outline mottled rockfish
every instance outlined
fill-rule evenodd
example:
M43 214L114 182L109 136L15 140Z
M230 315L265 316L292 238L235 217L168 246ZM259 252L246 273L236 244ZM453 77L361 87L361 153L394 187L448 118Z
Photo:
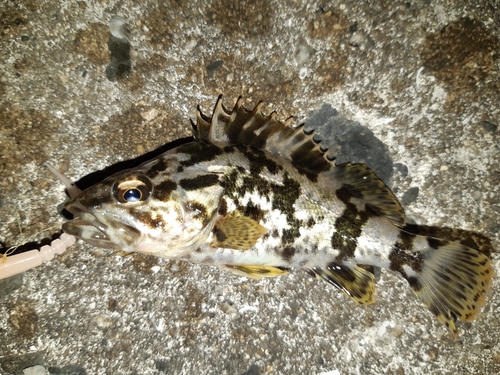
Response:
M280 123L275 112L264 116L259 103L252 111L244 108L240 97L232 110L225 109L220 97L211 117L204 116L198 107L196 124L192 123L194 141L174 148L138 167L120 172L85 190L64 205L77 219L63 224L64 231L98 247L151 254L161 257L217 266L241 275L257 278L284 275L292 268L299 268L333 285L357 302L365 304L373 302L375 275L380 267L399 272L408 282L418 297L457 338L456 320L472 321L483 305L494 273L490 259L491 243L477 233L405 224L405 213L391 190L364 164L336 164L321 145L303 126L292 126L291 119Z

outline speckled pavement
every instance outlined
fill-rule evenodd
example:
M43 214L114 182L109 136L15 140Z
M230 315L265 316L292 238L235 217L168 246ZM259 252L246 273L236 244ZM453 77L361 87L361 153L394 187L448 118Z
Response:
M292 115L316 130L338 157L366 162L386 179L403 203L409 219L417 223L475 230L488 235L498 249L500 240L500 5L497 0L415 1L185 1L138 2L130 0L77 1L24 0L0 2L0 242L3 248L51 238L64 221L57 208L65 199L64 188L42 164L47 161L75 180L125 160L133 159L190 134L189 119L194 118L197 103L208 113L221 92L228 107L241 94L250 107L262 99L284 119ZM0 374L23 374L23 369L42 364L50 374L246 374L308 374L487 375L500 373L500 283L494 280L490 300L474 323L459 323L460 338L456 341L417 300L403 278L385 270L377 284L376 304L360 307L328 285L299 271L283 278L254 281L211 268L139 255L121 256L79 242L60 257L26 273L0 282ZM500 256L494 254L494 265L500 271ZM119 29L120 16L128 27Z

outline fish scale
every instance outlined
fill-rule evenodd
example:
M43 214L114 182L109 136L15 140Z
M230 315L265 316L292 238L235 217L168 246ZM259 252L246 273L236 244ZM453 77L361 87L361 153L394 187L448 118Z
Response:
M78 219L64 224L63 230L97 246L221 267L236 274L256 278L280 276L298 268L333 285L357 302L366 304L374 301L375 275L383 268L398 272L406 279L419 299L457 338L458 332L455 323L458 319L469 321L475 318L485 302L494 272L490 258L493 249L488 238L474 232L406 224L404 210L390 189L364 164L336 164L310 131L305 131L303 125L293 126L291 119L280 123L275 112L264 116L261 103L252 110L246 110L240 97L232 110L225 109L220 97L210 118L198 109L196 124L192 123L194 141L176 147L136 168L120 172L73 197L65 206Z

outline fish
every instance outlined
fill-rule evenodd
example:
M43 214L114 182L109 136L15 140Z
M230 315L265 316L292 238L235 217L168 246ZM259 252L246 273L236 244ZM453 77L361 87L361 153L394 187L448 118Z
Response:
M191 121L193 140L175 147L137 167L119 172L73 196L63 205L76 218L63 224L63 231L95 246L129 253L134 252L218 267L238 275L257 279L284 275L297 268L332 285L359 304L374 303L375 283L382 268L398 273L405 279L418 298L450 331L454 338L458 337L457 320L468 322L474 320L485 303L495 274L491 259L493 248L488 238L472 231L408 224L400 202L386 184L367 166L361 163L337 163L313 132L294 124L293 117L280 122L275 111L265 116L262 101L252 109L245 108L241 96L231 109L225 108L220 95L210 116L205 115L198 105L196 122Z

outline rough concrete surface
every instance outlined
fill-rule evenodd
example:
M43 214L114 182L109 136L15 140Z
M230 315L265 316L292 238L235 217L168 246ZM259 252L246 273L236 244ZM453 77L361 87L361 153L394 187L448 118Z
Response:
M293 114L300 121L311 117L321 136L342 141L354 139L375 170L377 160L384 160L381 170L399 198L403 198L408 218L417 223L461 228L485 233L499 248L500 157L500 6L497 0L413 1L275 1L271 0L161 1L104 0L100 1L6 0L0 2L0 240L3 248L52 238L64 221L57 208L66 198L63 187L42 164L47 161L75 180L119 162L138 157L176 139L189 136L189 118L194 118L197 103L208 113L221 92L228 106L241 94L250 106L264 99L268 112L276 108L283 119ZM496 374L500 372L500 284L494 280L490 300L474 323L459 323L460 338L456 341L416 299L403 277L384 270L377 284L377 303L359 307L333 288L299 271L283 278L254 281L211 268L139 255L124 257L79 242L56 260L0 283L0 373L20 375L25 368L41 365L51 374L417 374ZM333 144L330 151L342 155L356 149L346 144ZM334 128L348 132L350 124L361 133L336 135ZM494 254L495 268L500 271L499 255Z

